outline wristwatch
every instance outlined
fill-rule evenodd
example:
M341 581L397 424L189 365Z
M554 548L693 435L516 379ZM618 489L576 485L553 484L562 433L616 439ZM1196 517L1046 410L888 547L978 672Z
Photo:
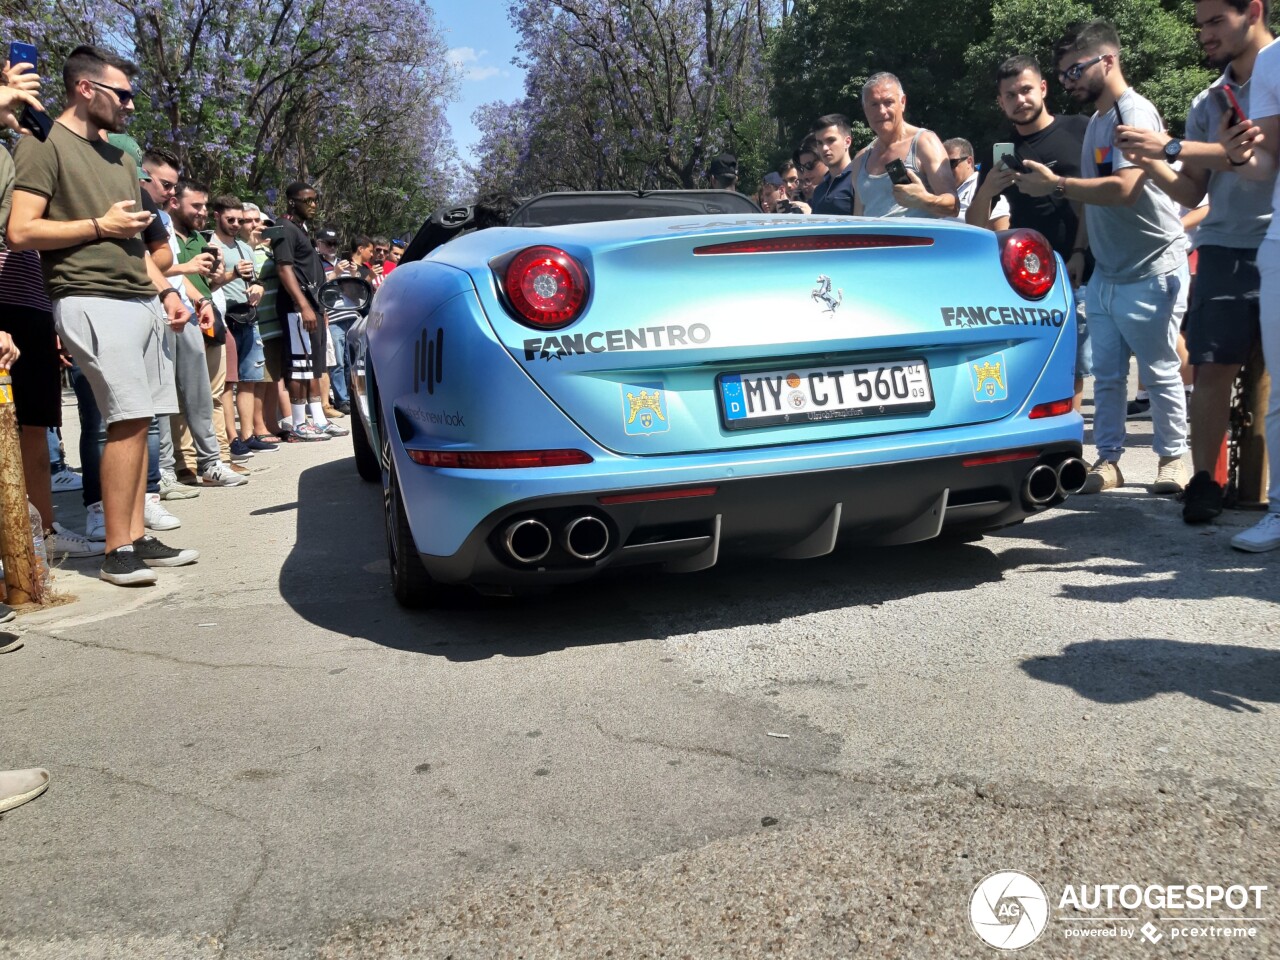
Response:
M1170 139L1163 148L1164 157L1168 162L1173 163L1178 159L1182 149L1182 141L1178 139Z

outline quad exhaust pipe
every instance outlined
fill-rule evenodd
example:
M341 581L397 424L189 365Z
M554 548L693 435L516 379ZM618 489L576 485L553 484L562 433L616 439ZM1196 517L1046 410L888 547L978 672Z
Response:
M555 541L551 530L543 520L529 517L510 522L501 532L500 541L508 557L522 565L536 564L547 557ZM600 518L591 514L584 514L568 520L560 530L558 538L559 544L567 554L577 560L585 562L593 561L604 555L612 544L609 526Z
M565 551L576 559L583 561L592 561L603 555L609 547L610 537L608 526L599 518L593 515L587 514L572 519L562 528L560 541Z
M545 558L550 551L553 542L551 532L545 523L532 517L511 522L504 530L501 537L504 549L511 558L521 564L534 564Z
M1039 464L1028 473L1022 484L1022 497L1028 503L1037 507L1043 507L1056 500L1060 500L1078 493L1083 489L1089 472L1086 464L1078 458L1071 457L1054 467L1044 464Z
M1027 475L1023 482L1022 489L1022 495L1024 500L1034 506L1044 506L1051 502L1058 494L1058 476L1053 468L1045 464L1040 464L1033 468Z
M1065 460L1056 468L1058 490L1058 494L1063 497L1080 493L1084 486L1090 469L1082 459L1072 457Z

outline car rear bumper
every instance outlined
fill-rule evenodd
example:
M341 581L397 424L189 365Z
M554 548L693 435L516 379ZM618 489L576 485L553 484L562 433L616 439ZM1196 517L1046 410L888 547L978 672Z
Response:
M487 515L452 556L421 555L430 576L442 583L469 583L487 592L582 581L609 567L658 562L671 571L686 572L713 567L722 556L767 556L800 559L823 555L850 541L886 544L911 543L950 533L975 533L1012 524L1063 501L1061 490L1036 504L1025 487L1029 473L1040 464L1054 468L1082 454L1079 441L1058 441L1029 447L750 477L733 477L700 483L554 494L516 500ZM631 502L617 502L619 497L649 497ZM591 556L605 542L599 556Z

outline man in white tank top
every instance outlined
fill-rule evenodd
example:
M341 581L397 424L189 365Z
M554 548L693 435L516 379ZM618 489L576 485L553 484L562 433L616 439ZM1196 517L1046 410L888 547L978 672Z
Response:
M867 121L876 137L855 159L855 214L876 217L918 217L953 218L959 215L960 206L956 194L956 183L947 155L938 136L930 131L905 122L906 97L898 77L882 72L871 76L862 88L862 104ZM893 184L885 167L894 161L902 161L911 182L903 184Z

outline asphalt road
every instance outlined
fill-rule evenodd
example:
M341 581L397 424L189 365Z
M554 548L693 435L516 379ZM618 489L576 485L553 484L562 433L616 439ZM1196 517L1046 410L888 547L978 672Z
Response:
M258 455L250 485L168 505L184 522L166 541L202 550L200 564L162 572L159 587L128 592L97 582L93 563L66 564L56 581L77 602L21 617L24 649L0 658L3 766L47 766L54 778L47 795L0 818L0 958L373 957L953 958L1002 956L970 927L970 893L992 871L1021 869L1044 885L1051 918L1023 957L1280 957L1280 848L1276 798L1280 692L1278 556L1235 554L1226 541L1255 517L1237 514L1206 530L1184 527L1176 505L1135 485L1155 474L1146 423L1124 465L1134 485L1057 509L980 543L847 550L819 561L739 563L688 576L631 573L527 603L481 601L456 610L409 614L388 593L378 490L357 480L345 440ZM1084 884L1266 884L1258 910L1059 909L1063 887ZM1208 927L1254 930L1253 937L1190 934ZM61 495L64 518L78 523L78 494ZM1148 920L1160 942L1140 938Z

